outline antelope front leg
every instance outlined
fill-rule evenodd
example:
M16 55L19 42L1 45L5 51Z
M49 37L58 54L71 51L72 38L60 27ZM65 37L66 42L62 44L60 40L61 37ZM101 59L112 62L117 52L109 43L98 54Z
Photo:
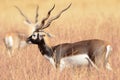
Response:
M91 65L98 71L100 70L98 68L89 57L86 57L86 58Z

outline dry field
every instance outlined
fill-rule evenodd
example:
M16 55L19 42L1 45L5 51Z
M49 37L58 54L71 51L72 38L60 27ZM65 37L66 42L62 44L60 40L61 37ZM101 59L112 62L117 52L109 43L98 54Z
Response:
M0 3L0 80L120 80L120 51L119 47L120 37L120 1L118 0L58 0L7 0L1 0ZM61 17L52 23L50 27L45 31L47 31L55 35L55 37L50 39L50 45L56 45L60 43L70 42L74 42L82 40L91 39L95 38L105 40L109 42L112 46L113 48L113 52L111 53L110 60L113 70L112 72L104 70L101 70L101 72L97 72L97 71L93 69L89 72L88 72L86 68L65 69L61 74L58 70L54 70L54 69L50 63L41 55L36 45L30 45L26 47L19 50L15 50L12 57L10 58L6 52L6 50L3 41L4 36L6 32L20 31L21 33L26 32L27 32L27 27L23 24L24 19L14 7L14 5L16 5L21 8L26 15L33 21L34 21L35 9L37 3L40 7L39 12L39 21L46 15L48 10L49 10L55 2L56 6L51 16L53 16L58 13L61 9L65 8L69 3L73 3L72 4L71 8L64 13Z

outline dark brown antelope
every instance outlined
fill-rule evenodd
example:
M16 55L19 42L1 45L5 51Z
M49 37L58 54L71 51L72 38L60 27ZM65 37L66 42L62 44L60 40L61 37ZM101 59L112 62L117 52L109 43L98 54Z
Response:
M21 9L16 6L15 7L25 19L24 23L27 24L27 28L28 26L27 31L26 29L23 33L15 31L15 32L12 31L7 33L5 36L4 41L6 47L8 51L9 56L12 56L12 52L13 53L15 49L18 49L23 47L27 45L26 40L27 37L28 39L28 36L32 34L36 29L38 26L38 15L39 17L38 12L39 7L38 5L36 9L35 22L33 23L26 17L28 16L24 16L26 15L20 10Z
M45 32L44 29L50 26L51 22L56 19L60 17L61 14L69 8L70 8L71 4L69 6L61 11L60 12L59 14L54 17L50 18L46 24L45 25L42 21L41 23L41 27L40 25L27 40L28 43L37 44L40 51L42 55L48 59L52 64L53 66L57 68L59 67L61 70L65 68L65 67L76 66L87 65L91 65L98 70L98 67L102 65L103 66L109 70L112 70L112 68L111 68L109 63L108 62L108 58L110 54L110 52L112 49L110 45L105 41L96 39L86 40L73 43L65 43L54 46L48 46L48 45L45 40L46 34L48 35L49 34ZM50 14L51 13L48 13L48 17Z

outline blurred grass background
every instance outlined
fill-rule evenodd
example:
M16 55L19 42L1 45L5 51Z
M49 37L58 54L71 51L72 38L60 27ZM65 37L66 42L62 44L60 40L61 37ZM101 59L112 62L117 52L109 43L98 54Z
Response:
M118 0L65 0L30 0L3 0L5 1L0 1L0 49L0 80L81 80L79 79L86 80L119 80L120 68L119 69L120 63L120 51L119 47L120 37L120 1ZM43 57L41 55L36 45L31 45L25 48L18 51L17 49L14 53L14 55L11 59L7 54L3 42L4 35L8 32L18 31L23 32L27 32L27 26L23 23L24 19L14 7L14 5L18 6L29 18L33 23L34 21L36 5L39 5L39 21L41 21L46 15L49 9L50 9L55 3L56 7L52 13L51 16L55 16L61 10L70 4L71 3L73 4L72 5L69 10L62 14L62 16L51 24L51 26L47 29L45 30L55 35L55 37L49 40L51 45L55 45L66 42L74 42L87 39L91 39L96 38L108 41L112 46L113 47L113 51L110 58L110 62L113 68L113 72L104 71L100 72L99 73L94 70L91 71L91 74L88 73L86 69L67 69L61 73L59 71L55 71L51 64Z

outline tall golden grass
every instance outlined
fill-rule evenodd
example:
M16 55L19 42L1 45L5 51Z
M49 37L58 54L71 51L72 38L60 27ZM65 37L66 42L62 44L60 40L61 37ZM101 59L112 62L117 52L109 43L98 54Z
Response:
M0 1L0 49L0 80L119 80L120 68L119 69L120 63L120 51L119 47L120 37L120 2L117 0L73 0L67 1L63 0L57 1L59 0L25 0L14 0L8 1L10 0L3 0L5 1ZM53 16L68 5L68 4L72 3L72 4L71 8L64 13L58 20L54 21L51 25L46 31L47 31L55 35L55 37L49 40L51 45L56 45L61 43L70 42L74 42L82 40L91 39L95 38L105 40L109 42L112 46L113 47L113 51L111 54L110 59L110 63L112 66L113 70L112 72L104 70L102 70L99 72L93 69L90 72L85 68L66 69L62 72L58 72L60 71L54 69L50 63L41 55L36 45L30 45L22 49L18 50L16 50L13 54L12 58L11 58L7 55L5 45L4 47L3 39L6 32L18 31L22 32L27 31L27 27L23 23L24 19L14 7L14 5L16 5L21 8L22 11L33 21L34 21L35 10L37 3L40 7L39 12L39 21L46 15L48 10L49 10L55 2L56 6L56 7L51 16Z

